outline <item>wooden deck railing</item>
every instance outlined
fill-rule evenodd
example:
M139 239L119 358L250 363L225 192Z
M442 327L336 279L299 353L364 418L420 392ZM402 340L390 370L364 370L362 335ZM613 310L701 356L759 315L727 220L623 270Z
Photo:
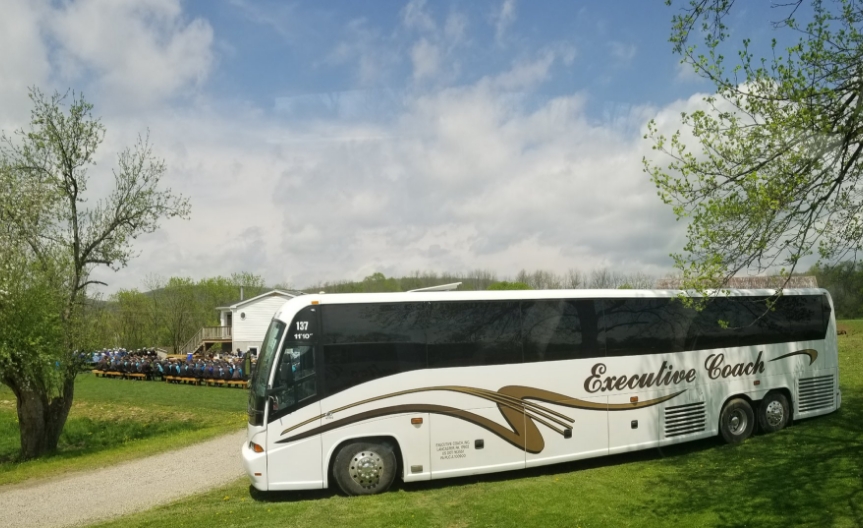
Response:
M207 341L229 341L232 337L232 327L222 326L216 327L204 327L182 346L181 353L185 355L191 352L195 352L200 345Z

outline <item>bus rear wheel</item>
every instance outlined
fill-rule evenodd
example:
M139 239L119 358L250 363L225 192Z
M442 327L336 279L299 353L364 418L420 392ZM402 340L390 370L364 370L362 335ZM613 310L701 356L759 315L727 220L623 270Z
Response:
M761 430L766 433L770 433L778 431L786 427L790 418L790 406L788 400L783 393L775 392L766 395L762 400L758 408L758 422Z
M346 444L340 449L335 458L333 466L333 476L340 489L348 495L369 495L384 492L390 487L394 480L397 468L397 460L392 447L385 443L360 441Z
M730 444L739 444L749 437L753 433L755 422L755 416L752 407L746 400L739 398L735 398L726 403L720 415L719 427L721 435L726 442Z

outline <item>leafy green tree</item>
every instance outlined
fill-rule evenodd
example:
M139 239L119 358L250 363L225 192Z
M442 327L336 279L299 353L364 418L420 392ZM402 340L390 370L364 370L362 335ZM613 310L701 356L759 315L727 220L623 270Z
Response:
M238 287L243 287L245 291L245 300L269 291L262 276L252 273L243 271L231 274L227 281L230 287L234 288L233 294L236 295ZM239 300L239 297L232 297L229 291L225 298L219 301L221 304Z
M192 278L174 277L167 279L151 276L146 282L147 292L142 292L137 289L122 290L111 296L104 306L100 305L98 330L103 331L93 339L97 347L116 346L133 349L155 346L182 347L202 326L219 326L219 314L215 309L240 300L241 290L247 299L268 291L262 276L247 272L238 272L227 277L221 276L203 278L196 282Z
M244 299L248 300L269 290L266 286L263 277L249 272L234 273L229 277L218 276L199 280L196 286L198 301L198 319L202 326L213 326L219 324L219 314L215 308L232 304L241 300L241 291Z
M189 200L158 187L167 166L153 155L147 137L118 153L113 185L107 195L100 198L88 193L89 173L97 149L104 138L105 128L92 114L92 105L79 95L68 96L57 93L49 97L34 88L29 94L33 105L30 126L11 135L0 135L0 222L6 263L0 269L0 283L8 294L0 306L0 381L16 395L22 458L34 458L55 450L74 398L74 382L79 369L79 352L91 347L88 325L91 321L87 301L88 287L98 283L90 274L98 265L116 269L126 266L134 254L132 241L139 236L156 230L161 219L190 214Z
M10 245L3 245L3 272L0 278L0 382L9 387L16 396L22 451L34 442L33 451L43 448L40 440L48 437L59 436L61 425L55 421L27 420L27 416L42 414L54 415L63 413L64 402L51 397L56 388L62 387L62 372L55 367L59 351L63 349L64 339L60 318L64 301L50 277L42 268L19 254L14 257L9 253Z
M116 339L116 345L129 349L144 348L160 344L160 337L158 331L158 317L152 297L135 289L118 291L111 299L114 304L113 323ZM103 346L107 345L115 343L104 343Z
M523 282L513 281L514 282L504 281L495 282L488 286L487 290L530 290L531 288L529 285Z
M161 342L173 348L174 353L179 353L182 347L201 327L200 313L195 290L195 283L191 278L177 277L172 277L165 282L156 284L151 290L158 323L161 330Z
M819 285L830 292L836 312L836 317L844 319L854 319L863 317L863 262L844 261L831 266L823 265L812 266L808 273L816 277Z
M245 300L254 297L268 290L262 277L248 272L239 272L227 277L219 276L202 279L196 282L192 278L182 277L172 277L166 280L156 277L149 279L147 286L150 292L144 295L151 299L159 343L171 346L177 354L182 348L204 326L219 326L219 315L215 308L239 301L242 289Z
M397 280L393 278L387 278L383 273L377 272L364 278L361 291L366 292L394 292L401 291Z
M693 0L673 18L671 42L684 63L715 85L716 93L704 98L702 109L682 114L683 129L668 137L651 121L645 137L652 141L654 150L667 156L644 159L644 165L665 203L672 205L677 218L690 220L684 252L673 256L687 287L720 286L738 272L776 269L790 277L805 256L816 255L824 261L833 261L860 250L863 237L863 197L861 155L863 151L862 86L863 70L863 4L850 0L779 3L788 17L775 24L778 36L792 42L782 49L774 39L770 53L757 57L749 39L742 39L734 66L728 68L725 54L732 47L727 17L735 4L733 0ZM807 12L807 20L794 18Z

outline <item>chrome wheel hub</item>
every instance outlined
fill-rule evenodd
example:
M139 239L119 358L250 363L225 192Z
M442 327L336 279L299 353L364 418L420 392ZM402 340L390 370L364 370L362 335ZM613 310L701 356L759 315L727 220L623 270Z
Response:
M356 454L351 461L349 473L352 479L363 488L374 488L379 484L381 475L384 469L383 461L377 453L369 451Z
M748 423L746 413L739 409L735 409L731 414L729 418L729 425L731 433L736 435L740 434L746 430Z
M783 422L784 416L784 407L779 401L771 401L766 408L765 413L768 424L773 427L779 426Z

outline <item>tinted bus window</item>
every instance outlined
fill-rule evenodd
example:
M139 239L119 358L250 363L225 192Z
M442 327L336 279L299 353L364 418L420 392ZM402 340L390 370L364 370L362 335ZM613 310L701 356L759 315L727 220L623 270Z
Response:
M522 355L520 333L521 320L519 301L488 301L486 302L448 302L431 304L427 330L428 354L429 368L458 367L515 363L522 363Z
M671 298L636 298L634 299L605 299L598 301L601 318L600 328L607 356L620 356L685 351L687 333L695 311L685 308L681 301Z
M719 297L710 301L699 311L686 307L677 299L605 299L598 302L601 312L601 341L605 341L606 353L610 356L701 350L823 339L829 319L830 308L824 296L789 296L777 298L759 297ZM768 304L769 300L775 303L771 309Z
M720 298L712 300L705 305L701 311L697 312L694 316L689 329L687 339L687 350L701 350L732 347L740 346L742 340L741 325L751 324L754 320L749 309L744 306L740 306L733 298Z
M829 314L829 307L824 296L783 296L778 299L775 312L776 316L775 321L784 336L783 341L793 340L799 341L823 339L826 332L826 327L823 323L822 310L826 307Z
M825 322L829 322L829 305L826 306L828 317L825 319L823 314L826 302L825 296L784 296L774 299L763 297L738 297L718 298L712 301L697 315L695 323L690 331L693 349L701 349L758 345L784 342L823 339L826 332ZM769 300L774 302L773 309L769 308Z
M362 383L398 373L425 368L427 364L423 313L428 311L422 303L392 303L388 304L327 305L323 306L324 349L324 373L327 394L333 394Z
M564 300L547 300L527 301L522 303L522 330L525 362L550 361L597 357L605 355L598 343L598 318L593 300Z

